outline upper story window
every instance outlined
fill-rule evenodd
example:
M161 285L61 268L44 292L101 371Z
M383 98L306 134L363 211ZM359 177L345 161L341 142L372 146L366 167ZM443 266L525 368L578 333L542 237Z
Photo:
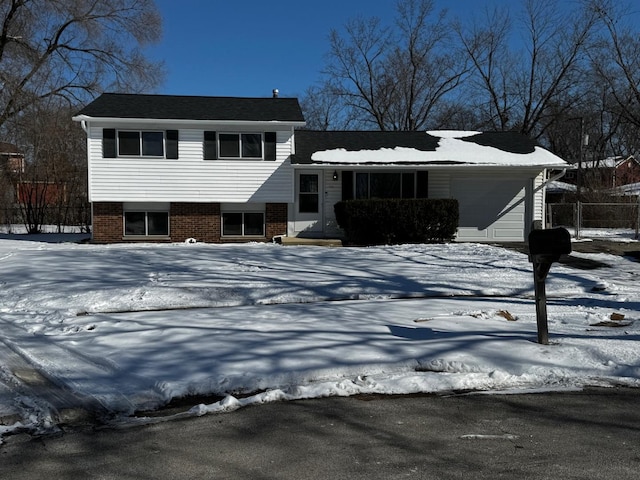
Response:
M164 132L160 131L118 131L118 156L147 156L164 157Z
M152 157L172 159L178 159L178 130L155 131L151 130L127 130L103 129L103 155L105 158L128 157Z
M220 158L241 158L262 159L262 134L250 133L237 134L231 133L219 133L219 148Z
M204 137L203 154L205 160L228 159L271 160L276 160L276 136L275 132L256 133L235 133L204 131Z

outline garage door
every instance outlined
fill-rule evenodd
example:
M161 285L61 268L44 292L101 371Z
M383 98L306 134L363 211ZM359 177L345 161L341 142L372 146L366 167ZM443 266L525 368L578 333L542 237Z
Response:
M496 242L507 241L524 241L528 212L525 199L528 179L497 179L475 178L452 179L451 192L453 197L459 200L460 218L457 240L462 241Z

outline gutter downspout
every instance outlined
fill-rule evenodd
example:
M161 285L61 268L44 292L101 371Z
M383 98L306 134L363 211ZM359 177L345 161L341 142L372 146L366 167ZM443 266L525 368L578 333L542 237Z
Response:
M534 197L536 193L544 188L552 182L557 180L565 175L567 168L564 168L557 174L544 181L537 187L533 191ZM545 226L542 228L546 228L546 224L545 217L547 213L546 210L546 196L543 196L543 201L542 224Z
M90 141L89 136L88 125L86 120L81 120L80 123L81 127L86 134L87 164L87 200L90 204L91 238L93 240L93 221L94 217L93 212L93 203L88 200L91 198L90 191L91 186L90 177L90 162L89 158L90 144L89 146Z
M546 180L539 186L534 189L534 193L538 192L540 190L548 185L548 184L561 178L566 174L567 168L563 168L561 172Z

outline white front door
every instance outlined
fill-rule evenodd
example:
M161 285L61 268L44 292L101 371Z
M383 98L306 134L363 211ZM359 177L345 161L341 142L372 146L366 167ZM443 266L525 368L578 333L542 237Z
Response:
M323 205L322 196L323 188L322 184L323 178L321 171L298 171L296 175L296 198L294 208L294 227L296 236L316 236L323 233Z

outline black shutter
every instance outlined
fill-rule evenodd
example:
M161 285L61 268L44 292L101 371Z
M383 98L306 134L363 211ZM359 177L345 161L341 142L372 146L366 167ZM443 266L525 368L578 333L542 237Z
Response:
M416 171L416 198L428 198L428 171Z
M264 159L270 161L276 161L276 132L265 132L264 136L265 140L264 151Z
M178 130L166 130L166 159L178 159Z
M216 131L204 131L204 143L203 152L205 160L217 160L217 152Z
M116 149L116 129L103 129L103 140L102 145L104 158L116 158L117 154Z
M342 201L354 199L353 171L342 171Z

